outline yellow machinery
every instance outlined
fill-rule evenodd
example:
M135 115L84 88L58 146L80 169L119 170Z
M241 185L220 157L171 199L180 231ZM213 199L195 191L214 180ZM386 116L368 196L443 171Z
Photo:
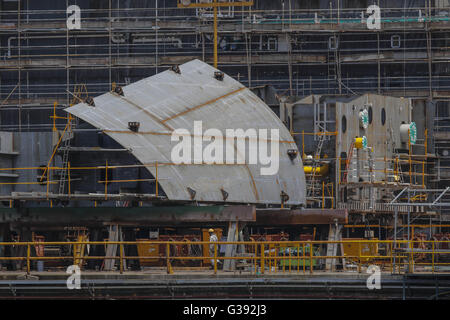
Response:
M354 142L355 148L359 149L363 149L367 148L367 140L366 136L362 136L364 137L356 137Z
M76 264L81 267L82 266L84 261L82 258L85 254L85 252L86 244L74 244L73 247L74 257L76 257L75 261L75 265ZM89 238L87 234L79 234L77 237L77 242L85 242L89 241Z
M141 257L152 257L154 256L155 258L139 258L140 266L151 266L157 264L159 260L159 246L158 244L148 243L142 243L144 242L148 242L151 240L147 239L136 239L137 245L138 256Z
M358 257L359 255L364 256L371 256L371 257L379 255L378 250L378 243L374 242L367 243L361 242L361 241L368 240L366 239L349 238L351 239L342 239L343 241L350 240L355 242L349 242L343 243L343 255L346 256L353 257L351 256ZM375 258L361 258L361 263L366 263ZM349 258L349 260L357 260L357 258ZM369 240L378 240L376 237ZM360 241L356 242L356 240Z
M209 241L209 234L208 230L210 229L202 229L202 241ZM223 229L218 228L214 228L214 232L217 237L219 241L222 237L223 231ZM207 256L209 257L209 245L207 244L203 244L203 256ZM204 259L203 262L205 264L210 264L211 262L209 258L207 259ZM219 248L218 250L218 255L219 253Z
M81 242L89 242L89 234L86 228L82 227L66 227L67 232L66 239L70 241ZM86 249L87 245L84 243L82 244L74 243L72 247L72 252L74 259L74 263L80 267L84 264L85 260L83 257L86 256Z

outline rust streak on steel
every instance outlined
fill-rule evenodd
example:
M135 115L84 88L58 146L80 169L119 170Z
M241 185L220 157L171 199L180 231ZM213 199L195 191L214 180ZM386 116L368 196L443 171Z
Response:
M226 94L208 101L204 103L186 110L176 114L170 117L163 120L161 121L164 123L168 121L178 117L186 114L192 111L196 110L205 106L216 102L224 98L241 91L245 89L246 89L246 87L242 87L238 89L237 89Z
M169 130L173 131L174 129L168 125L163 122L165 121L163 121L155 115L144 108L135 103L120 95L116 93L112 92L110 92L113 96L117 97L125 101L129 104L132 105L142 111L148 115L157 122L162 125Z
M256 224L261 225L298 225L321 224L331 224L335 223L335 218L339 224L344 224L348 223L348 211L345 209L297 209L293 210L285 209L258 209L256 215Z
M252 175L250 170L247 164L245 164L245 167L252 182L252 188L255 195L256 200L259 200L259 196L256 185L253 175Z
M180 134L178 133L175 135L180 136L191 136L192 138L196 137L211 138L215 138L219 139L222 138L222 140L234 140L234 139L238 140L242 139L241 137L213 136L209 136L205 135L201 136L193 134ZM244 139L249 141L253 140L265 142L271 142L275 141L275 142L291 144L295 144L295 141L285 140L278 140L255 138L257 139L251 139L251 137L245 137ZM138 134L147 135L160 135L171 136L173 132L167 132L145 131L141 131L143 132L138 132ZM120 130L104 130L101 132L105 133L109 133L130 134L136 134L135 132Z
M245 167L250 178L252 190L254 194L256 200L259 200L259 194L256 185L256 183L250 169L246 163L245 166ZM233 145L235 150L236 154L242 158L242 154L241 155L236 145ZM245 158L245 154L244 156L243 158Z

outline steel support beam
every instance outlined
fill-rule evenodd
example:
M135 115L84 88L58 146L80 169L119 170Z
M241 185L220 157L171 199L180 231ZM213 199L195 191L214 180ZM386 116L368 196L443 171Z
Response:
M326 224L334 224L336 219L339 224L348 223L348 213L347 209L305 209L301 210L277 209L258 209L256 212L256 222L251 224L264 225L293 225Z
M233 206L215 206L175 206L141 207L81 207L77 208L71 207L35 208L0 208L0 223L7 223L26 224L51 226L60 225L80 225L85 226L110 224L133 225L183 225L191 223L216 223L234 221L250 222L255 220L255 207L239 205Z

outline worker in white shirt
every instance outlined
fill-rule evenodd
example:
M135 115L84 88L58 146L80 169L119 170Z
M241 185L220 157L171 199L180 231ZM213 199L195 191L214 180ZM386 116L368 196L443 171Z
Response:
M214 244L210 244L209 247L209 256L212 257L211 262L211 268L214 268L214 253L215 251L214 246L215 248ZM209 241L212 242L217 242L218 240L218 239L215 233L214 234L214 229L209 229L208 231L210 236ZM219 253L219 248L217 248L217 253Z

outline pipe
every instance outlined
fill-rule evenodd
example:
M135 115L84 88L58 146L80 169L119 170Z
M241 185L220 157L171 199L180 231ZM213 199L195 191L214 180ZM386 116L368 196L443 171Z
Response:
M304 166L304 173L306 174L310 174L314 173L316 175L324 176L328 174L329 170L329 164L328 164L321 165L323 166L313 168L312 166Z
M134 39L133 38L133 43L139 43L156 42L154 43L161 42L172 42L177 44L175 45L179 48L182 48L182 40L179 38L172 37L162 38L157 38L159 39L153 38L146 38L147 35L151 35L149 34L143 34L141 35L140 35Z

